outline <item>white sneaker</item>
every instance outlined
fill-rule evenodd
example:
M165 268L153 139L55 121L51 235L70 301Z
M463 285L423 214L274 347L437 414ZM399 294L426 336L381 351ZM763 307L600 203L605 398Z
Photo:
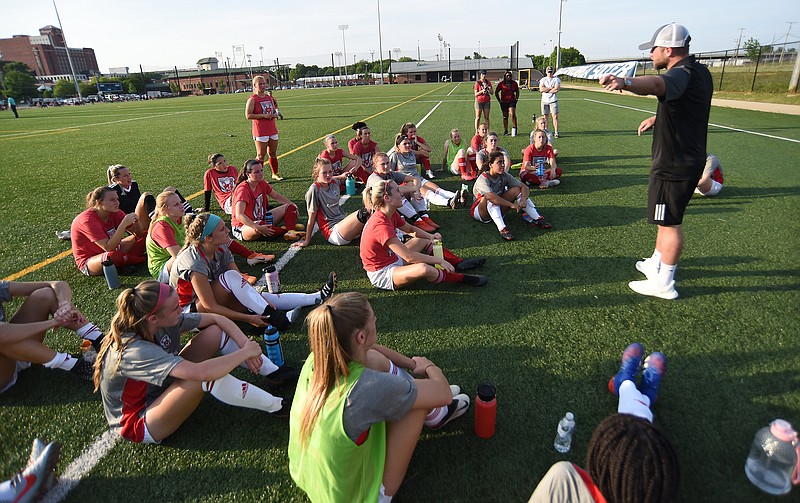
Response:
M455 397L457 395L461 393L461 391L460 386L454 384L449 386L451 391L451 396Z
M427 170L426 173L426 177L429 179L434 179L436 178L432 171L433 170Z
M637 270L646 276L648 280L656 281L660 266L660 263L655 262L652 258L648 258L643 260L636 262L635 266Z
M447 414L437 425L427 427L431 430L438 430L442 428L450 422L464 415L467 411L469 407L470 401L469 397L465 394L459 394L454 396L452 401L448 408Z
M62 231L56 231L56 235L58 239L63 240L71 240L71 231L69 230L66 230Z
M629 282L628 286L635 292L643 295L652 296L668 300L672 300L678 298L679 294L674 288L675 284L674 280L665 286L660 286L657 281L648 279L649 280L633 281Z
M560 180L559 179L555 179L547 181L548 187L552 187L557 186L560 184Z

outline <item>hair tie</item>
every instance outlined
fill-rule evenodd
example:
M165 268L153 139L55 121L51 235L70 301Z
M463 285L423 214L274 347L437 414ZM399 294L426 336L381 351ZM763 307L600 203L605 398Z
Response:
M163 305L166 299L171 293L171 288L168 284L164 283L159 283L159 293L158 297L157 302L154 308L148 315L149 316L154 315Z
M216 228L221 220L221 218L214 214L209 214L209 217L205 225L201 234L200 240L204 239L212 233Z

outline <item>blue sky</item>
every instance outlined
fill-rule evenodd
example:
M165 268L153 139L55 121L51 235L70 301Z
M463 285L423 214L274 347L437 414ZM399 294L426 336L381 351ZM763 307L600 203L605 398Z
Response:
M279 58L281 63L330 64L331 53L343 50L341 25L349 25L345 33L347 60L379 58L377 0L320 0L243 2L196 0L189 2L113 0L106 2L83 0L56 0L70 47L94 47L101 71L123 66L151 69L194 66L197 60L221 52L224 58L234 58L233 46L244 45L244 53L236 53L237 63L249 52L253 65L268 64ZM663 3L624 0L605 2L594 0L568 0L563 3L561 46L578 48L589 60L640 57L637 45L648 40L659 25L674 21L687 26L693 37L692 50L696 52L733 48L743 27L743 41L752 36L764 44L784 41L790 21L795 21L788 40L800 41L800 2L775 0L746 3L740 0L675 0ZM489 2L444 0L404 2L381 0L382 52L414 57L435 60L440 48L439 35L450 45L453 60L479 50L485 56L505 56L511 43L520 42L521 53L548 54L557 39L559 0L539 0L534 2L498 1ZM38 34L38 29L49 24L58 25L51 0L30 0L4 4L0 26L0 39L16 34Z

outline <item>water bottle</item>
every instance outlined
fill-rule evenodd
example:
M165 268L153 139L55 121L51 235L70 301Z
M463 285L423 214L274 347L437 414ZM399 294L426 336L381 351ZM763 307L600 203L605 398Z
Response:
M101 263L103 270L104 275L109 289L112 290L120 287L121 283L119 277L116 267L109 258Z
M352 196L356 194L356 186L354 177L352 174L348 173L346 179L346 194Z
M266 346L266 350L267 356L276 366L281 367L285 364L284 360L282 347L278 330L273 325L268 325L264 333L264 338Z
M440 259L444 259L442 242L439 240L433 240L433 256ZM437 264L435 267L443 270L442 266Z
M267 212L264 218L264 222L266 225L273 226L274 220L274 218L271 212Z
M567 412L558 424L557 433L554 442L554 448L560 453L566 453L570 450L572 437L575 425L574 416L571 412Z
M537 166L537 175L540 184L540 188L547 188L547 176L545 173L544 163L540 161Z
M475 417L474 430L476 435L481 438L486 439L490 438L495 434L496 420L496 409L497 405L496 394L496 388L490 382L484 382L478 388L475 404Z
M797 434L786 420L776 419L770 425L759 430L756 434L745 464L745 472L750 481L760 489L767 493L774 495L780 495L788 493L791 489L794 475L794 484L800 484L800 474L798 474L798 456L800 456L800 445Z
M266 281L269 294L270 293L276 294L280 293L281 289L280 281L278 272L274 266L270 266L265 269L266 275Z

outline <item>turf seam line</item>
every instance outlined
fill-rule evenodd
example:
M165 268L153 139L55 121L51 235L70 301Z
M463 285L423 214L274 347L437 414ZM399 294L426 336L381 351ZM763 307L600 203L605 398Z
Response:
M711 123L707 125L719 128L749 134L780 140L796 143L800 143L800 140L788 138L747 130ZM651 111L602 101L586 98L584 100L592 102L630 110L639 111L654 115L656 114Z
M82 454L71 463L59 478L58 484L50 490L43 501L47 503L56 503L63 500L67 495L94 467L109 451L113 449L121 437L110 430L106 430L103 434L98 437L91 445L84 450Z

